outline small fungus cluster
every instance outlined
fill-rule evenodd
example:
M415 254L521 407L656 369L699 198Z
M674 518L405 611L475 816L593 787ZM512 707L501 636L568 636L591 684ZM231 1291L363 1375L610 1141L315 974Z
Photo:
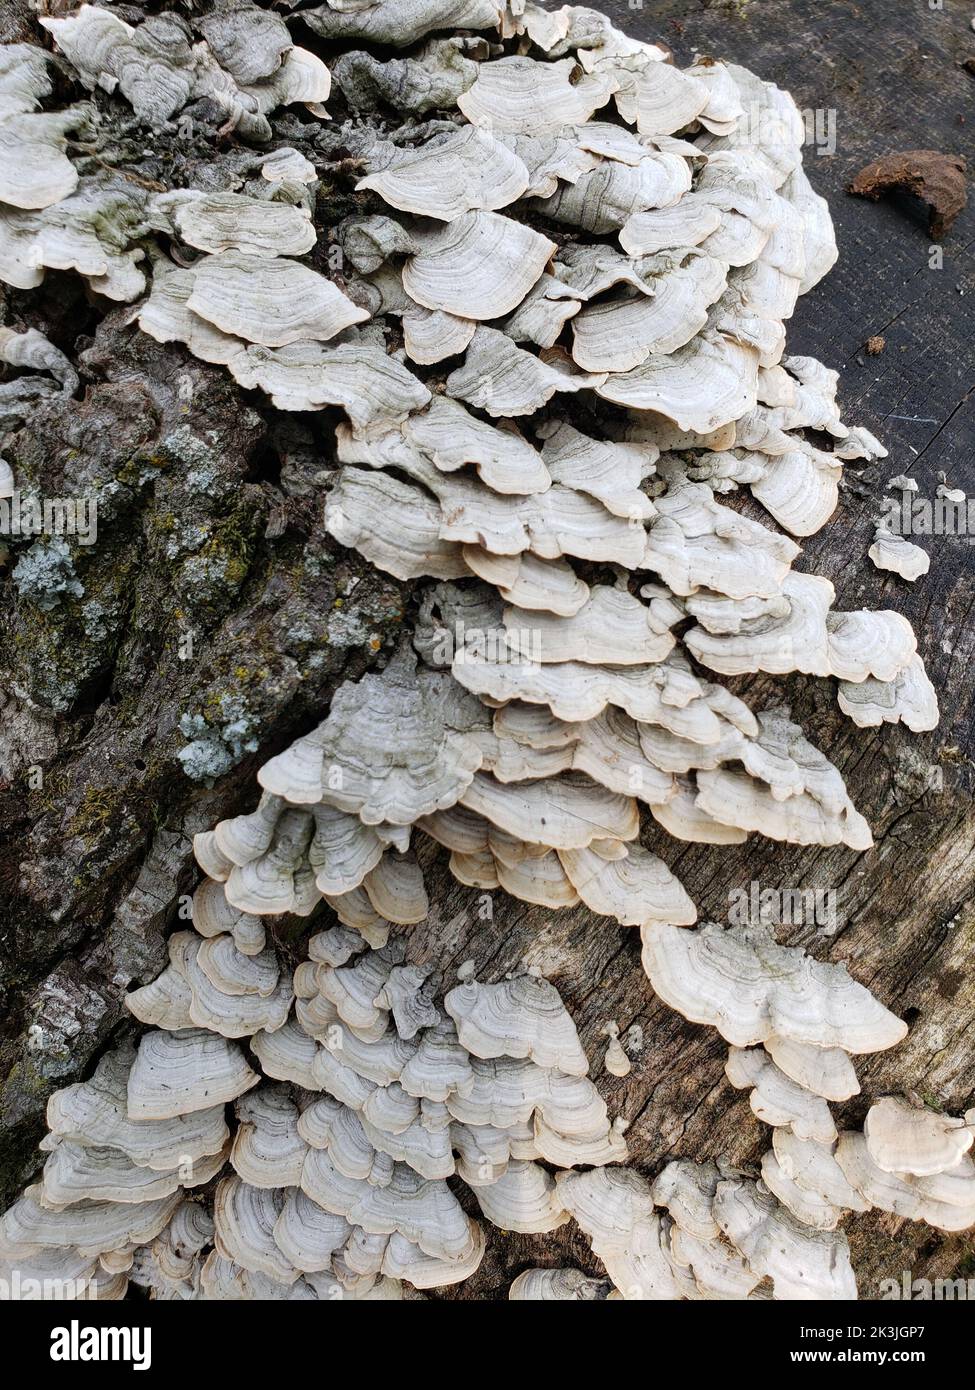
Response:
M481 985L468 967L438 1007L426 972L404 963L401 940L373 950L358 933L340 925L317 932L308 942L309 957L290 975L270 948L242 952L232 931L176 933L170 940L170 965L159 980L127 996L132 1014L152 1027L137 1043L106 1053L91 1080L60 1090L50 1099L42 1178L0 1220L0 1268L25 1280L93 1280L99 1297L121 1298L130 1280L161 1298L401 1298L406 1280L415 1290L461 1282L476 1270L486 1248L483 1228L461 1205L447 1179L457 1175L470 1189L484 1219L508 1231L544 1234L569 1221L547 1163L559 1170L625 1161L626 1141L592 1083L574 1025L552 983L528 973ZM233 1105L233 1134L226 1121L226 1105Z

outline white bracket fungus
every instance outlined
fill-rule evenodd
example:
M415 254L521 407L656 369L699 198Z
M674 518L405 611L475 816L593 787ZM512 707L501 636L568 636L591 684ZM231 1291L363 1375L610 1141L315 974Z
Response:
M260 1078L249 1066L242 1051L223 1037L200 1028L147 1032L142 1038L127 1082L127 1109L130 1120L159 1120L189 1114L235 1098L258 1084Z
M764 926L725 929L710 922L692 931L661 924L643 927L643 964L657 994L692 1021L711 1024L736 1048L752 1047L772 1036L824 1049L839 1048L853 1054L868 1054L894 1046L905 1037L908 1028L848 974L845 966L816 961L799 948L779 946Z
M923 1177L929 1177L956 1169L973 1145L975 1134L965 1120L926 1109L919 1109L895 1097L885 1097L871 1106L864 1123L863 1132L870 1160L885 1172Z
M418 150L399 155L381 170L359 181L357 190L372 189L387 205L421 216L452 222L473 211L498 211L519 199L528 189L529 173L521 159L488 132L472 126L453 134L435 138Z
M968 1231L975 1223L975 1165L967 1154L949 1169L931 1176L918 1177L909 1173L892 1173L880 1168L871 1157L865 1136L855 1131L842 1132L835 1153L836 1161L850 1185L873 1207L903 1218L924 1222L944 1232Z
M476 320L495 318L515 310L536 283L556 248L556 244L523 224L489 211L474 211L462 213L455 221L435 230L413 232L420 249L406 261L403 270L404 289L421 306Z
M603 1031L609 1038L604 1059L604 1068L612 1075L623 1078L629 1074L632 1068L632 1064L619 1037L619 1025L614 1021L604 1026Z
M502 58L481 66L476 83L456 100L458 108L471 124L494 132L537 136L557 133L564 126L582 125L610 99L613 89L612 80L596 75L582 75L573 83L576 67L574 59L546 63L518 56Z
M333 283L291 260L231 250L206 257L192 268L193 285L187 304L188 309L223 332L271 348L302 342L331 339L344 329L368 317L367 313L351 303Z
M188 245L212 254L230 251L273 258L279 256L299 256L309 251L316 243L317 235L307 211L285 202L254 198L234 193L204 194L194 189L158 195L152 205L152 213L171 225L178 237ZM242 338L248 336L235 329Z
M71 195L78 183L78 173L65 152L68 134L86 123L86 114L81 109L62 113L27 113L7 116L0 123L0 204L19 209L45 209Z
M44 1178L0 1220L0 1262L107 1272L120 1296L129 1278L162 1298L387 1298L468 1278L486 1245L447 1179L466 1181L486 1217L512 1231L552 1231L575 1216L622 1298L849 1298L856 1292L841 1217L871 1205L953 1230L975 1223L971 1124L888 1100L871 1107L864 1134L837 1135L828 1105L858 1092L851 1056L895 1046L907 1028L842 968L776 943L764 928L693 927L697 909L663 860L640 842L641 822L678 839L737 845L749 836L865 851L873 842L837 771L780 709L758 713L699 671L836 677L841 709L859 724L934 728L938 706L909 625L897 612L837 612L829 580L793 571L798 545L717 499L741 486L793 537L815 534L836 508L844 463L885 456L879 441L841 418L837 374L810 358L785 356L785 321L837 256L828 211L801 171L802 119L790 96L735 65L702 59L684 72L586 7L480 0L328 0L298 16L329 48L348 111L392 110L422 119L376 131L349 119L330 143L321 126L332 74L316 52L295 45L291 17L250 5L187 18L164 11L135 26L94 4L41 21L88 100L51 112L50 58L29 44L0 48L0 280L29 291L49 268L78 272L94 295L129 304L141 331L226 370L281 411L344 411L324 528L380 570L417 586L419 622L386 668L340 686L322 723L260 769L260 805L194 837L205 881L194 895L193 927L170 937L168 969L127 999L148 1032L51 1100ZM624 1123L611 1122L556 986L532 975L443 987L408 955L397 925L420 932L429 907L417 852L425 836L445 848L457 879L550 907L577 905L642 931L644 968L661 999L733 1044L727 1072L774 1131L760 1184L715 1165L669 1164L651 1189L625 1162ZM92 121L122 99L143 127L191 132L199 103L219 112L221 138L270 142L275 107L302 104L314 161L290 144L247 155L240 177L162 191L81 160ZM321 248L314 214L317 171L332 149L351 150L358 205ZM0 356L77 388L69 364L35 331L0 330ZM323 901L341 925L316 930L294 971L269 940L265 917L314 914ZM526 1270L512 1299L599 1298L604 1289L573 1270ZM907 542L883 532L870 552L877 564L915 578L927 565ZM606 1068L621 1077L630 1067L612 1024ZM385 61L349 44L397 50ZM222 1107L235 1100L232 1142Z
M404 964L401 942L377 952L341 926L311 938L309 958L294 973L295 1012L284 1025L256 1020L250 1048L272 1085L250 1069L240 1048L220 1036L229 1009L268 1004L288 979L274 951L244 957L226 930L204 935L180 930L170 940L171 967L186 976L194 1005L203 976L210 987L206 1028L186 1028L179 1018L104 1057L93 1079L51 1097L44 1177L0 1222L0 1259L5 1267L54 1257L69 1265L119 1250L120 1288L130 1278L162 1297L211 1297L236 1268L233 1297L395 1297L402 1279L421 1289L461 1281L475 1271L485 1251L484 1232L461 1208L445 1180L457 1173L472 1185L485 1217L508 1230L551 1231L569 1220L557 1198L555 1179L535 1158L563 1167L625 1161L626 1145L586 1073L589 1067L568 1012L553 985L526 974L481 986L468 970L443 1003L457 1025L437 1005L425 971ZM273 841L275 806L267 817L241 817L220 836L229 849L257 853ZM208 1206L184 1237L188 1215L178 1201L183 1187L201 1187ZM236 1099L232 1145L223 1108Z
M919 656L914 656L908 666L891 681L868 679L860 682L840 681L838 689L838 703L842 711L861 727L874 727L886 722L902 722L913 732L929 731L937 727L940 717L936 693Z
M723 1234L737 1247L755 1273L772 1280L776 1299L785 1300L848 1300L856 1297L856 1284L845 1235L834 1231L811 1229L799 1221L770 1194L757 1185L741 1180L726 1180L718 1185L714 1207L716 1218Z
M732 1049L725 1070L729 1080L738 1088L750 1088L749 1103L755 1115L769 1125L789 1127L798 1138L829 1145L835 1141L837 1133L828 1105L824 1099L809 1092L779 1071L762 1049Z
M580 1047L573 1023L554 986L544 979L531 975L522 975L493 985L482 985L472 980L462 982L446 995L443 1006L454 1021L461 1044L474 1055L485 1058L502 1056L527 1057L543 1068L553 1068L571 1075L587 1075L589 1068L588 1060Z
M606 1281L588 1277L583 1271L572 1268L537 1268L524 1271L511 1284L508 1295L509 1301L591 1301L605 1298L608 1288Z

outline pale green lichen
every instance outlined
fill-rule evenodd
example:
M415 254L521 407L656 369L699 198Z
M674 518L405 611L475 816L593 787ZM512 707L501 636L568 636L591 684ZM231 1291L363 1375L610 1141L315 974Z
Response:
M229 770L249 752L254 752L258 749L257 722L239 694L222 694L216 698L209 719L199 714L183 714L179 721L180 732L190 740L177 754L186 776L194 781L211 782Z
M113 630L111 616L103 604L97 600L93 599L83 605L81 611L82 619L86 635L91 641L102 642L109 638Z
M203 738L195 739L180 749L177 755L182 765L184 773L190 780L211 783L230 769L233 765L233 759L228 749L214 733ZM188 732L183 727L181 722L181 732Z
M362 613L351 609L335 608L330 616L326 629L329 643L340 648L350 648L360 646L368 642L374 630L373 626Z
M45 612L51 612L65 595L80 597L86 592L75 572L70 548L64 538L54 537L47 541L35 543L19 560L13 571L13 580L21 596Z

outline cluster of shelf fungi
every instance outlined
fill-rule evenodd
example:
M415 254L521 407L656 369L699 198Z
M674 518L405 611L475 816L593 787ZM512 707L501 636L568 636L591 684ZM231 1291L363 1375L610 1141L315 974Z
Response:
M975 1225L974 1112L955 1118L887 1096L870 1105L863 1131L838 1132L829 1106L859 1093L854 1058L896 1046L907 1027L844 970L777 943L768 928L697 924L696 906L664 861L641 842L653 824L674 839L735 846L751 836L864 851L873 840L838 771L779 706L756 711L711 676L799 672L837 679L839 707L858 724L934 728L938 706L909 624L895 612L837 612L829 580L793 569L800 545L834 513L844 463L885 454L869 432L841 421L836 372L785 352L785 319L837 258L829 213L801 170L802 120L788 95L740 68L704 57L685 71L585 7L545 11L528 0L338 0L285 14L232 3L195 24L165 12L133 26L97 6L42 20L55 51L10 44L0 54L0 280L30 290L49 268L76 270L98 297L132 305L132 325L226 370L281 411L343 408L325 522L335 540L402 581L418 581L415 621L383 668L339 688L321 725L260 768L257 808L197 836L192 928L173 933L164 974L127 997L145 1031L105 1054L93 1076L52 1096L43 1175L0 1220L0 1269L26 1282L89 1281L99 1297L121 1298L131 1282L159 1298L395 1299L468 1279L483 1258L488 1227L545 1234L574 1219L607 1274L529 1268L511 1285L511 1299L843 1299L857 1296L843 1218L873 1208L953 1232ZM430 911L415 845L426 836L442 847L459 882L554 909L576 905L641 933L648 982L666 1003L729 1041L727 1075L772 1133L758 1179L719 1163L669 1162L651 1183L628 1165L624 1117L609 1115L557 986L533 972L480 983L470 962L455 983L408 962L408 946ZM237 151L202 187L157 192L72 154L71 138L97 122L97 102L48 111L56 69L80 91L127 104L149 129L195 129L216 110ZM316 164L275 136L274 111L298 103L318 122L333 99L335 157L356 161L360 211L327 231L343 268L333 280L301 261L316 244ZM27 373L3 387L8 410L78 384L69 361L34 329L3 332L0 354ZM267 930L268 919L312 916L305 959L293 970ZM747 488L777 529L720 500ZM890 567L921 568L888 536ZM314 53L294 41L301 24L317 37Z

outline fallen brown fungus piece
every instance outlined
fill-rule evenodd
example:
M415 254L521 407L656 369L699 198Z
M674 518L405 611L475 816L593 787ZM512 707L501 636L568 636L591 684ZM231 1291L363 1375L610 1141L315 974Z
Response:
M912 194L927 206L929 213L929 233L938 242L949 230L967 202L966 174L967 165L964 157L931 150L911 150L884 155L863 168L846 188L849 193L877 201L886 194L896 191Z

